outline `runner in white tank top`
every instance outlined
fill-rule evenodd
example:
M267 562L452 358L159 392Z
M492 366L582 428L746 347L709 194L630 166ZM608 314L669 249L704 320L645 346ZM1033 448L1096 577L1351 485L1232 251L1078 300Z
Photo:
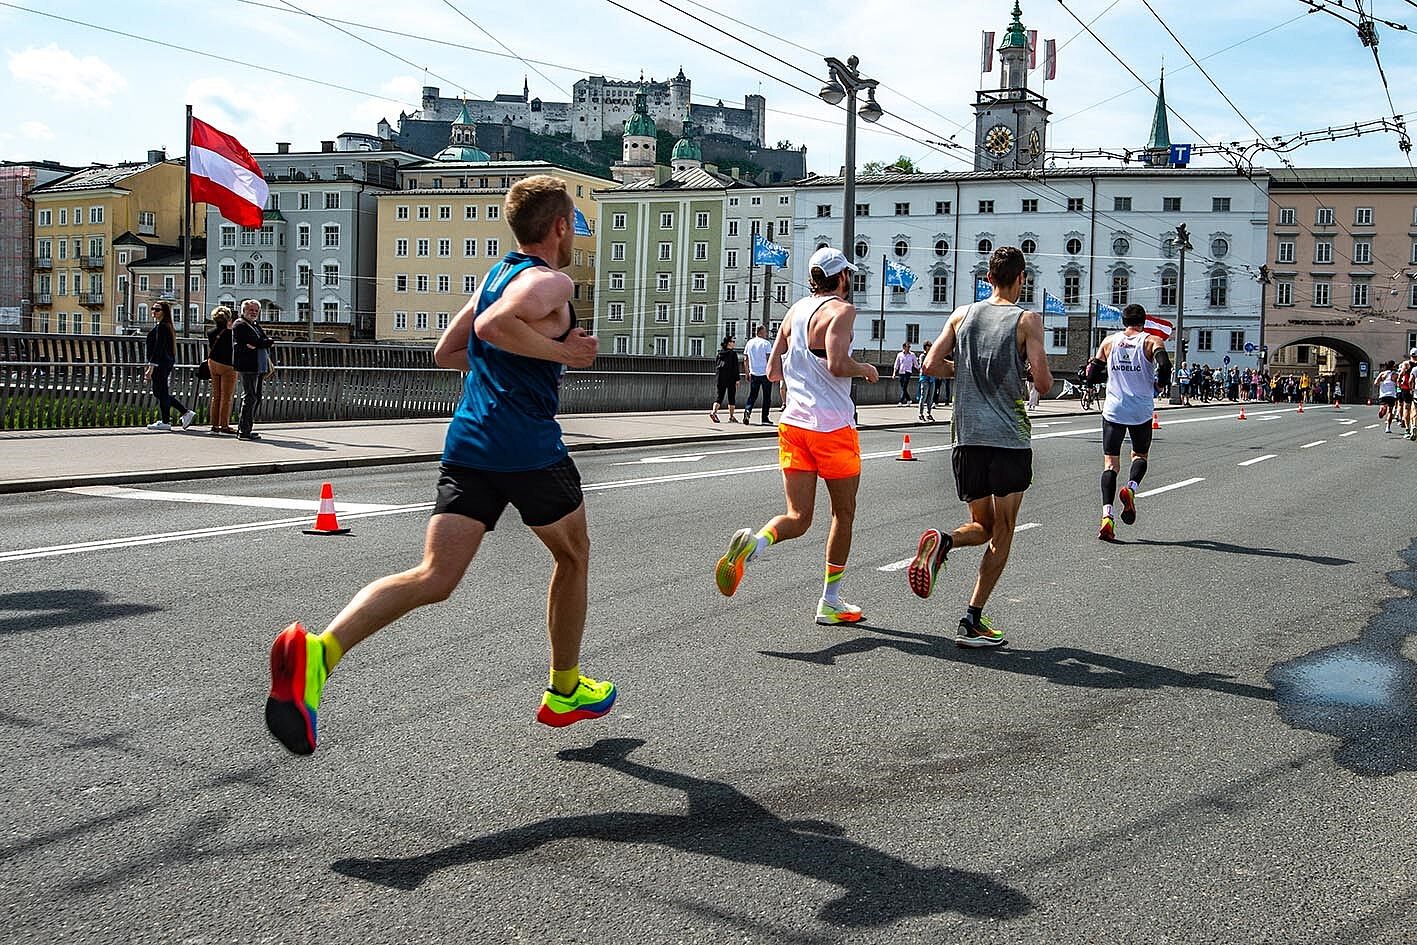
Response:
M732 596L742 580L745 565L772 544L801 536L811 524L818 476L826 482L831 501L832 523L828 540L824 586L815 617L818 624L858 623L863 617L861 609L840 599L841 583L850 549L861 461L854 406L850 394L852 377L862 377L872 384L878 380L877 368L851 359L850 351L856 308L850 303L851 273L856 270L838 250L825 247L813 254L809 268L814 294L795 303L784 320L768 361L768 379L786 381L786 398L779 428L779 461L783 471L787 512L774 518L756 533L747 528L737 530L715 568L715 581L721 593Z
M1146 472L1151 442L1155 392L1169 381L1171 363L1160 338L1145 331L1146 313L1142 306L1132 303L1124 309L1122 319L1124 330L1107 337L1100 346L1096 356L1088 365L1088 380L1095 383L1101 379L1102 365L1107 369L1107 390L1102 412L1104 468L1101 478L1102 517L1098 540L1112 541L1116 538L1113 506L1120 467L1120 451L1124 438L1130 438L1132 462L1127 482L1121 491L1123 522L1130 525L1136 522L1136 490Z

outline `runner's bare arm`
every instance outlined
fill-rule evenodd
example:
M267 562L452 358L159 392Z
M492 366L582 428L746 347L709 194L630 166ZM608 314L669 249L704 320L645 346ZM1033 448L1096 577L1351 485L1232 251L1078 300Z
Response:
M779 327L778 333L769 357L767 379L772 383L777 383L783 381L782 359L786 352L789 338L789 321L783 321Z
M949 379L955 375L954 363L951 357L955 346L957 325L956 314L951 315L934 344L930 348L922 363L922 372L933 377Z
M1049 368L1043 340L1043 322L1041 316L1031 311L1025 311L1020 319L1020 331L1023 335L1024 355L1029 365L1035 387L1041 392L1049 392L1053 384L1053 377Z
M828 302L830 311L826 334L827 368L834 377L862 377L870 383L878 382L878 372L875 366L855 361L849 353L856 310L854 305L844 302Z
M573 367L590 367L598 350L598 341L582 329L576 329L563 341L556 341L533 328L531 323L539 322L564 309L573 295L573 282L566 273L534 268L512 281L498 300L476 317L472 327L479 338L509 353L563 364Z
M472 328L478 295L474 294L452 320L437 342L434 353L434 361L437 366L467 372L470 368L467 356L468 343Z

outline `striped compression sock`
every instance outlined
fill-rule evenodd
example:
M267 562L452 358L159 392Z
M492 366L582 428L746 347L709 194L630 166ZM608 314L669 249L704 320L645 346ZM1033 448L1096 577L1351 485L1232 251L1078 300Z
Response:
M825 570L823 597L829 604L836 606L840 604L840 584L846 569L846 565L837 565L827 562Z

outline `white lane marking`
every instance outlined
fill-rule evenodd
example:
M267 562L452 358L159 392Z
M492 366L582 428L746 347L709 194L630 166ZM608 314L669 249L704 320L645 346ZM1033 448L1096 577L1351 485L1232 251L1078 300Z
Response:
M204 537L288 528L310 522L307 517L296 519L286 519L238 525L223 526L85 542L0 553L0 563L66 555L92 551L166 543ZM345 518L354 519L432 510L433 506L430 502L415 505L391 507L377 511L350 513Z
M1341 419L1335 422L1344 425L1351 425L1360 422L1356 419Z
M695 461L710 456L737 454L766 451L776 451L780 447L774 442L772 445L720 450L712 450L691 454L678 454L660 457L646 457L635 461L614 463L615 466L625 466L693 460Z
M141 489L113 486L88 486L54 490L53 491L86 496L198 504L225 505L252 508L262 508L301 511L317 511L320 503L316 500L272 498L219 494L188 493ZM359 512L381 511L396 507L387 504L349 503L336 500L336 511L353 513Z
M1266 421L1274 421L1280 419L1277 415L1264 415L1255 417L1253 418L1263 422Z
M1245 467L1253 465L1272 459L1277 458L1277 454L1267 454L1249 460L1238 463L1238 466Z
M1205 481L1204 477L1196 477L1153 489L1143 492L1137 493L1136 498L1143 498L1167 492Z
M697 454L693 455L656 457L646 457L636 461L611 464L617 466L627 466L649 464L664 464L697 462L705 459L705 454Z
M1340 434L1340 438L1347 437L1354 435L1361 431L1351 431Z
M916 557L913 555L904 559L876 568L880 572L896 572L907 569ZM1041 527L1042 523L1034 522L1017 525L1014 530L1016 535L1019 532L1025 531Z
M1367 430L1376 429L1381 424L1375 423L1365 426L1364 429Z
M1302 445L1299 449L1307 449L1321 445L1327 442L1326 440L1318 440Z

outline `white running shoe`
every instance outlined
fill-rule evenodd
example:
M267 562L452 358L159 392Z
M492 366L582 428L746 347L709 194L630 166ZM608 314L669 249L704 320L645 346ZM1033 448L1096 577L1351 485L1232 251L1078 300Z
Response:
M183 430L187 430L191 425L195 418L196 412L190 409L183 414L180 421Z
M159 420L148 425L147 429L151 431L168 431L172 430L171 424L167 422Z
M860 607L841 601L834 605L824 599L819 599L815 619L816 623L822 625L832 625L856 623L861 622L864 618Z

